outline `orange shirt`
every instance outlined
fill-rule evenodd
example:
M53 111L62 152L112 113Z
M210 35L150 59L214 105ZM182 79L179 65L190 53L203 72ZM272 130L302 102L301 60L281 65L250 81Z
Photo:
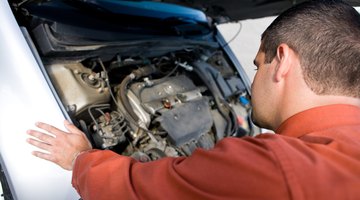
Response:
M330 105L307 110L293 116L284 122L274 134L262 134L254 138L250 137L238 138L226 138L221 141L211 150L198 149L190 157L166 158L154 162L140 163L128 157L122 156L109 151L94 150L81 154L77 159L74 166L72 183L84 200L139 199L222 199L304 199L308 200L333 199L360 199L360 108L348 105Z

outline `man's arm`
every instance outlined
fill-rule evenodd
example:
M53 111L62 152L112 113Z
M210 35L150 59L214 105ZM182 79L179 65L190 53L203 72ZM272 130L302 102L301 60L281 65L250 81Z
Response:
M88 151L80 155L75 162L73 173L73 184L84 200L95 199L99 200L124 199L237 199L285 199L290 196L281 170L273 161L272 153L267 151L261 144L252 139L248 141L236 138L229 138L219 142L213 150L206 150L198 149L189 157L172 158L168 157L155 161L144 163L138 162L131 158L119 155L111 151L102 151L98 150Z
M36 152L34 154L39 157L53 162L67 169L73 169L73 177L72 184L84 200L139 199L236 199L241 198L250 199L282 199L289 195L282 172L278 167L273 154L261 141L253 138L242 139L236 138L226 138L221 141L211 150L198 149L189 157L167 158L145 163L138 162L130 157L123 156L107 150L91 150L85 135L72 124L64 123L70 134L46 124L41 123L36 125L47 133L32 130L27 132L41 141L30 139L30 143L49 152L48 154ZM73 167L72 161L77 152L84 152L77 156Z

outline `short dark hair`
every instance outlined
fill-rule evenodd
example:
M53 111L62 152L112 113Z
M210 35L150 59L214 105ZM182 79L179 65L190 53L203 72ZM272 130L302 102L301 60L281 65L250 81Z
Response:
M298 54L302 68L304 79L306 83L316 94L323 95L342 95L360 98L360 15L353 7L342 1L332 0L319 0L315 1L310 1L299 4L287 10L278 16L266 30L262 35L262 44L261 49L265 54L265 62L270 63L275 56L277 48L281 43L285 43Z

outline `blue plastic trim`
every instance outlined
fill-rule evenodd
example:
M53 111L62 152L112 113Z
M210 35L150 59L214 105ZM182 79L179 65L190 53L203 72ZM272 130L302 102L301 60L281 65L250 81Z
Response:
M208 22L206 16L202 11L178 5L160 2L146 1L133 1L111 0L88 0L87 3L93 4L104 9L117 14L132 15L137 16L150 17L162 19L174 18L174 17L183 19L192 20L196 22L204 23Z

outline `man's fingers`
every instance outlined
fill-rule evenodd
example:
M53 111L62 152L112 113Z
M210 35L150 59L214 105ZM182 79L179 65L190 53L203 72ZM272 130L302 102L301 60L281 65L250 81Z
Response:
M52 144L55 138L55 137L52 136L35 130L28 130L27 133L32 136L38 139L43 142L44 142L48 144Z
M68 121L66 120L64 120L64 125L67 130L71 133L77 134L79 135L83 135L83 132L80 130L74 125Z
M65 133L61 130L55 127L45 123L40 122L36 122L37 123L35 125L39 128L45 130L50 133L56 136L60 134L61 134Z
M52 148L52 146L48 144L34 139L29 138L28 137L27 142L30 144L44 150L51 152Z

